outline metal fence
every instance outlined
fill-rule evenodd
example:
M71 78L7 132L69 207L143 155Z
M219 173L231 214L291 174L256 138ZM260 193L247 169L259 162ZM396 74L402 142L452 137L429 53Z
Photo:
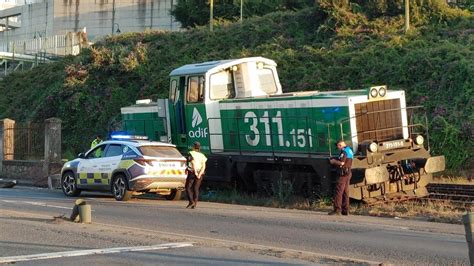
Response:
M71 34L49 36L41 37L36 38L27 40L21 40L5 42L0 42L0 51L15 53L20 54L37 54L39 53L57 55L75 55L79 54L80 48L80 38L77 34L69 33Z
M14 128L8 128L4 129L4 135L9 136L13 135L13 143L5 143L6 145L4 152L4 158L12 160L40 160L44 159L44 154L45 130L44 123L32 123L29 122L25 123L16 123Z

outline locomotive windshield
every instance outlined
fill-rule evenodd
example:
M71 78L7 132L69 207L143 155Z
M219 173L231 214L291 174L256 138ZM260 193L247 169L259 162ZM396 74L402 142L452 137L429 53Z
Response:
M266 68L259 68L257 69L257 73L260 89L267 94L273 94L277 92L277 87L273 73L272 69Z
M232 72L229 70L226 70L210 75L210 97L212 100L227 99L235 97L235 88L233 80Z

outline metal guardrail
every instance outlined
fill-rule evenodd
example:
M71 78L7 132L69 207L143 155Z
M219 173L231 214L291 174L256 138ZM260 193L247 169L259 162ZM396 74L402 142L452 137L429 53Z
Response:
M58 55L75 55L79 54L81 45L80 40L78 34L68 33L70 34L40 37L28 40L21 40L5 42L0 42L0 52L7 52L19 54L33 54L44 53Z
M17 54L4 52L0 52L0 79L1 79L11 72L24 70L26 69L30 69L36 66L41 63L46 63L50 61L50 60L46 58L46 55L42 54L29 55L21 54Z
M57 58L58 56L73 55L79 54L81 48L88 45L86 36L84 32L79 32L77 33L70 33L63 35L59 35L40 37L29 40L14 41L6 42L0 42L0 79L15 71L29 69L34 67L41 63L45 63Z

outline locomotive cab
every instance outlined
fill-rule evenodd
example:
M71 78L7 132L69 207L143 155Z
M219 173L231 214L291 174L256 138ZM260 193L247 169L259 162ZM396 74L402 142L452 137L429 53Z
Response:
M232 60L224 60L185 65L172 71L170 75L170 89L169 96L171 109L170 113L172 118L171 122L172 142L183 150L189 149L191 144L195 141L201 142L201 149L206 152L210 151L209 143L213 137L218 144L219 139L209 135L209 123L213 123L212 128L220 127L219 123L214 123L219 117L219 102L228 99L255 98L283 94L276 69L276 63L272 60L260 57L252 57Z

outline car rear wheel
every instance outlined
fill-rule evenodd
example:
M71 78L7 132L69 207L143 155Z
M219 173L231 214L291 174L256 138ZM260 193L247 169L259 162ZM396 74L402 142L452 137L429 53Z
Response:
M128 183L126 177L123 175L118 175L114 180L112 187L112 192L114 196L117 201L126 201L131 199L132 195L132 191L128 190Z
M81 190L77 188L75 178L73 173L71 172L67 172L63 174L61 178L61 185L63 192L66 196L73 197L79 196L81 192Z
M166 196L166 199L169 200L179 200L181 199L182 191L180 191L176 189L172 189L170 194Z

